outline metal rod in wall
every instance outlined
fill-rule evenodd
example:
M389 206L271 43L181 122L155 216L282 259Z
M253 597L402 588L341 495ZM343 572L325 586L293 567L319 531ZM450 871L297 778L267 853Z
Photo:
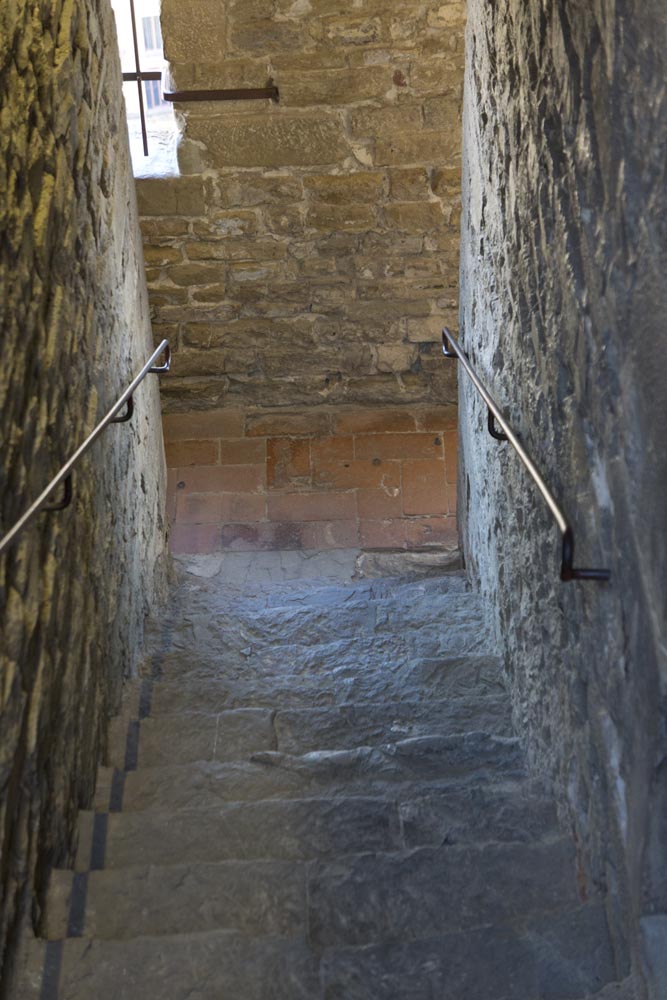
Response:
M143 95L143 84L141 71L138 40L134 0L129 0L130 5L135 61L136 77L138 92L141 125L144 155L149 156L148 146L146 122Z
M506 440L512 445L522 463L537 486L560 530L562 539L561 578L564 581L579 579L606 581L610 579L610 571L606 569L576 568L573 566L574 554L574 534L571 526L540 473L532 460L505 419L497 404L485 387L470 364L469 360L447 327L442 330L443 353L446 357L458 360L489 410L489 430L493 419L498 423ZM491 435L500 440L504 439L496 432Z
M279 99L279 89L270 81L266 87L260 88L245 88L227 89L162 91L163 100L171 102L218 101L233 101L269 99L277 103Z

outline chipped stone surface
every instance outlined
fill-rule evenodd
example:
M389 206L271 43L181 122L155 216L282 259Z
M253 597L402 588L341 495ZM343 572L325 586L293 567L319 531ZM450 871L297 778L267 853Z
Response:
M153 351L137 216L122 105L120 70L110 4L83 0L14 0L0 4L0 263L2 364L0 368L0 536L14 525L119 396ZM15 932L19 909L43 894L47 865L71 857L77 809L91 799L107 714L117 711L123 674L136 662L147 606L157 607L165 582L165 478L157 380L151 375L136 392L133 422L110 428L73 472L74 504L62 513L41 514L0 562L0 674L3 680L0 725L0 968L8 931Z
M465 379L461 383L463 469L459 494L466 562L490 599L512 689L516 721L527 738L532 764L556 780L563 815L576 832L587 880L607 886L617 937L631 944L634 971L651 966L637 947L641 915L667 915L667 773L663 767L667 670L664 583L667 574L665 408L665 229L652 223L667 214L663 151L667 134L666 76L667 22L662 1L574 4L469 2L468 57L465 106L461 332L464 346L572 523L577 544L575 565L609 567L611 583L560 582L559 533L546 507L512 452L485 434L486 409ZM663 969L653 989L656 998L667 995L667 973Z

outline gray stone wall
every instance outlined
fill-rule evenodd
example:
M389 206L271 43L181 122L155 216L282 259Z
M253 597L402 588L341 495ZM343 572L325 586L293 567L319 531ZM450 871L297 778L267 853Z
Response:
M152 351L141 249L121 98L120 72L109 0L18 0L0 5L0 325L3 363L0 369L0 535L5 533L102 416ZM20 919L31 899L33 920L38 921L46 861L64 863L70 855L76 811L91 799L105 716L117 703L123 673L130 670L141 638L146 609L160 594L165 580L164 465L157 384L153 375L137 393L134 421L110 428L74 474L75 503L64 513L41 515L0 563L0 858L0 955L9 954Z
M341 0L231 0L223 5L217 0L163 0L162 19L165 48L177 89L264 87L270 77L280 89L280 102L194 102L175 105L183 131L178 156L182 177L138 182L151 303L157 328L178 343L178 365L162 396L169 411L229 405L383 405L455 402L456 376L441 365L438 342L442 316L457 324L460 211L460 141L465 3L461 0L362 0L352 5Z
M514 697L515 720L526 737L535 767L556 780L564 821L572 827L580 848L582 894L597 886L609 891L609 909L618 944L619 972L642 965L655 996L665 997L656 962L666 953L667 895L667 775L665 756L667 668L665 642L667 427L665 338L667 231L666 142L667 16L660 0L577 3L531 0L469 0L464 124L463 219L461 332L465 348L537 462L575 527L578 564L611 567L611 584L559 583L559 537L555 525L513 452L485 434L485 410L461 375L461 474L459 506L468 565L492 599Z

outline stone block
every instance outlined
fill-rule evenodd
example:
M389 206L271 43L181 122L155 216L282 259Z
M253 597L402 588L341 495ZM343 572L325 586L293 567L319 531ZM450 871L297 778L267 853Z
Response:
M418 357L417 349L412 345L396 344L398 345L381 345L376 348L376 366L379 371L399 373L411 370Z
M206 205L204 179L196 175L195 177L159 178L137 178L136 182L139 213L143 216L199 216L204 214Z
M325 411L315 411L300 413L287 413L280 411L266 413L249 413L246 418L246 434L251 437L266 437L282 435L289 436L301 436L326 435L330 433L331 423L331 415Z
M285 115L259 116L258 115L205 118L190 116L188 120L188 136L203 146L202 156L209 167L257 167L314 166L322 164L337 164L349 153L349 147L339 120L325 115L292 117Z
M445 132L453 142L461 143L461 112L460 105L452 99L451 94L427 98L423 103L424 127L428 129L436 129Z
M303 180L305 191L313 201L339 205L360 204L366 202L374 203L381 199L383 192L385 180L383 172L360 171L349 174L316 174L306 175Z
M254 241L235 239L227 239L217 242L201 241L184 243L184 253L192 261L218 260L231 261L254 261L275 260L283 258L287 255L287 247L285 243L274 239L262 239Z
M281 74L280 91L281 101L287 107L304 107L316 105L345 106L366 100L381 100L392 85L390 68L381 66L319 70L310 72L304 71L291 73L287 69Z
M222 520L222 501L220 495L212 494L182 494L177 496L175 520L177 524L220 524Z
M410 80L413 91L420 95L441 95L452 91L455 99L459 99L463 76L463 62L462 53L453 53L446 56L421 60L412 66Z
M171 526L170 537L170 547L173 554L205 554L219 550L220 546L221 530L219 524L198 524L194 525L188 524L175 524Z
M184 494L193 493L264 493L266 485L266 473L265 464L247 464L236 466L229 465L221 466L197 466L190 468L179 468L179 488Z
M198 235L202 236L204 240L246 236L256 233L258 226L258 216L256 212L248 210L235 209L233 210L217 210L208 214L206 222L198 223L194 230Z
M356 137L384 138L395 133L414 132L422 127L422 110L419 104L407 105L402 104L397 106L390 105L379 108L369 106L356 108L351 111L349 117L351 133Z
M393 203L386 205L384 210L388 225L401 231L412 232L425 232L441 227L445 221L440 203L431 201L408 203Z
M452 548L458 546L458 535L456 519L454 516L422 516L405 520L407 544L413 548L446 547Z
M221 465L257 465L263 463L266 458L266 442L261 439L248 439L242 438L238 440L229 439L220 441L219 446L220 450L219 459Z
M460 152L460 147L445 134L437 130L425 130L421 132L408 132L378 139L374 161L378 165L417 165L421 163L438 164L456 159Z
M401 518L388 518L376 519L364 519L359 521L361 547L367 549L403 549L406 544L406 521Z
M388 171L390 198L399 202L413 202L430 196L431 184L428 170L422 166L410 168L398 169L392 169Z
M166 246L151 246L149 245L144 247L144 260L146 264L160 267L178 262L182 260L182 255L180 250L174 247Z
M216 62L225 57L226 45L227 19L220 5L209 0L193 0L192 4L186 8L173 0L164 3L161 15L164 42L165 58L176 66L198 61Z
M302 178L289 174L251 173L240 176L225 174L218 178L218 192L215 197L217 202L224 208L236 210L244 206L250 207L268 204L289 204L302 201L303 195Z
M169 467L215 465L218 461L219 453L218 442L213 440L167 440L165 446L167 463Z
M193 440L211 438L237 438L243 436L244 418L243 411L231 409L210 409L202 411L192 411L185 413L163 415L163 426L165 438L169 442L181 440Z
M401 519L403 511L400 487L387 487L384 483L380 488L372 489L358 489L357 494L357 512L360 520L375 521L383 519Z
M349 492L303 492L268 496L268 518L273 521L314 521L352 520L356 519L356 505L354 493Z
M187 287L217 283L224 277L224 270L218 265L208 265L197 263L186 263L171 266L167 269L166 274L170 281L182 286Z
M279 438L269 438L266 443L267 453L267 485L269 490L300 486L311 487L310 442L309 438L297 438L281 437Z
M361 46L372 45L381 41L385 36L381 19L377 17L335 17L327 18L324 28L324 39L336 47L343 46Z
M355 437L355 457L362 459L443 459L443 440L436 435L425 433L386 433L384 434L360 434Z
M449 514L449 509L445 478L445 466L442 460L427 459L404 461L402 465L402 489L403 513L407 515L420 515Z
M309 209L306 216L306 226L312 229L340 231L365 231L377 227L377 213L373 205L316 204Z
M380 409L366 409L338 412L334 414L334 427L337 434L356 434L363 433L367 434L395 432L412 432L416 429L414 411L388 408Z
M232 51L243 54L262 55L284 52L299 52L313 45L312 20L303 21L289 20L279 21L272 17L245 20L238 21L233 17L230 35Z

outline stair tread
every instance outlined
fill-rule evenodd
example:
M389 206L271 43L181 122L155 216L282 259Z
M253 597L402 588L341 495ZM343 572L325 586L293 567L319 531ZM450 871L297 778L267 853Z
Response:
M603 932L605 925L603 907L589 904L567 914L531 919L527 925L478 928L404 942L379 942L366 947L328 949L319 954L310 949L304 937L278 938L267 936L252 938L235 931L223 930L160 936L142 936L127 940L69 939L63 945L33 941L25 952L19 996L24 1000L38 1000L41 994L42 972L47 949L62 949L59 1000L89 1000L93 992L97 1000L136 1000L140 996L159 996L161 1000L181 1000L195 984L202 998L232 997L247 1000L366 1000L430 1000L434 997L473 997L477 1000L583 1000L614 978L613 957Z
M353 750L313 752L299 756L270 751L254 753L249 761L233 763L197 762L145 768L127 773L124 786L123 810L158 808L180 809L197 805L281 797L299 798L311 793L317 797L325 791L331 795L341 795L355 787L365 789L368 795L386 791L391 784L499 773L508 778L525 774L525 762L519 743L515 739L473 732L455 736L420 737L374 747L360 747ZM98 778L96 809L107 811L113 770L102 769Z
M506 695L483 695L477 698L461 697L440 701L368 703L295 709L234 709L218 713L188 712L146 718L141 721L137 744L138 767L202 760L232 761L245 758L256 751L273 749L297 754L320 749L353 749L357 746L379 744L401 737L481 731L507 736L512 734L509 702ZM128 728L132 720L126 715L111 721L107 764L121 768L125 766Z
M97 938L120 938L228 928L252 934L309 932L310 943L317 951L329 947L365 944L378 940L408 940L491 924L500 925L577 904L571 844L560 840L535 845L497 844L404 850L397 836L379 837L370 845L367 826L366 835L339 845L340 856L307 864L310 853L288 848L285 855L306 855L300 860L270 860L252 855L246 860L137 865L88 873L86 877L85 919L80 929L84 935ZM49 937L66 937L70 894L83 878L68 871L53 872L47 923ZM336 851L330 848L321 852L321 859Z
M393 647L380 654L366 657L364 650L332 650L325 655L310 650L293 656L279 650L258 658L251 654L234 663L219 656L193 673L191 654L180 653L165 657L165 675L152 686L150 715L155 716L180 712L216 712L245 707L294 709L374 702L427 701L505 692L501 668L497 658L489 655L426 656L418 658L402 654ZM136 683L128 687L124 703L125 714L136 715L142 684ZM359 670L360 657L364 659L364 670Z

